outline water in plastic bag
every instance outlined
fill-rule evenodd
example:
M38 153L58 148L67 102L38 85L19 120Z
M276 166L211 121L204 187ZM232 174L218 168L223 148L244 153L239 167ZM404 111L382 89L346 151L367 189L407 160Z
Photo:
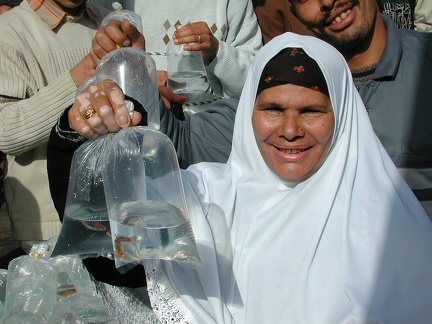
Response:
M14 259L9 263L8 270L4 311L4 319L3 323L42 323L48 320L57 302L57 273L49 261L36 259L28 255L24 255Z
M64 298L57 303L49 320L49 324L82 324L92 323L119 324L118 320L114 317L110 315L107 308L99 297L87 295L88 294L77 293L77 294Z
M136 48L124 47L113 51L104 56L95 71L96 82L100 82L104 80L111 80L118 84L122 90L124 94L138 101L143 106L147 113L147 123L148 127L159 130L160 126L159 96L155 63L151 56L144 51Z
M168 88L177 94L181 94L189 98L188 102L202 100L207 96L214 96L211 92L208 78L201 52L199 51L186 51L183 49L184 45L176 45L172 40L168 43L166 52L167 58Z
M102 158L103 168L102 174L110 222L116 267L149 259L158 259L178 261L194 266L200 264L200 260L191 226L189 221L181 177L175 150L171 141L166 135L147 127L135 127L120 130L107 147Z
M83 258L103 256L113 259L113 247L101 172L99 168L99 160L101 153L115 134L106 134L84 143L76 150L72 161L69 184L64 216L60 233L52 255L55 256L76 254ZM159 129L159 106L155 67L153 59L144 51L132 48L120 48L106 55L101 61L96 69L95 78L89 80L87 85L108 79L117 83L122 89L124 93L140 103L147 110L147 121L150 128ZM130 113L134 110L130 108Z
M84 143L75 151L71 166L70 177L64 215L61 230L58 237L57 242L52 253L52 257L63 255L78 255L82 258L102 256L112 258L113 248L112 248L110 227L101 172L99 165L101 153L112 139L115 134L106 134Z
M211 103L222 96L213 93L204 63L202 55L200 51L188 51L184 50L184 44L176 45L172 40L168 43L166 52L167 58L167 68L168 78L167 87L175 93L186 96L188 99L183 108L186 114L189 115L204 109Z

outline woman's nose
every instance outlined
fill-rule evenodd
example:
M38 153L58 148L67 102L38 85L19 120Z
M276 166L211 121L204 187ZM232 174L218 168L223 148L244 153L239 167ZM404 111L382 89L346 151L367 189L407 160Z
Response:
M287 116L283 119L285 120L280 124L279 129L279 136L282 136L289 140L293 140L299 137L303 137L305 133L305 128L303 124L304 124L299 116Z

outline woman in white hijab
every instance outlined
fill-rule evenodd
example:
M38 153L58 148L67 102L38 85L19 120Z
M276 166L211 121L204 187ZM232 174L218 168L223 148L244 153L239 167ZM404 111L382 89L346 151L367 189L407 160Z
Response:
M315 38L287 33L274 39L256 55L246 81L236 116L232 153L227 164L203 163L191 166L183 175L189 214L202 261L202 267L193 269L165 261L145 263L148 287L153 308L160 319L176 323L362 323L369 322L392 323L424 323L432 320L432 223L398 172L372 130L365 108L353 84L349 70L342 56L328 44ZM297 75L313 71L313 78Z

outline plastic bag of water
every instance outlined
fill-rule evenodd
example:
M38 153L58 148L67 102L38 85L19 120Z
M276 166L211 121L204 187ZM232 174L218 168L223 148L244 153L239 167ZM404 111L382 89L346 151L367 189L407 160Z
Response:
M134 127L121 130L110 142L103 154L102 161L104 166L102 174L108 210L116 267L149 259L173 260L195 266L200 264L200 260L188 215L176 152L171 141L166 135L147 127Z
M78 255L82 258L104 256L113 259L113 250L111 242L111 235L106 203L101 172L99 165L101 153L112 139L115 134L106 134L84 143L75 151L72 162L65 209L61 230L58 237L57 242L52 253L52 257L63 255Z
M204 63L202 55L200 51L188 51L184 50L184 44L176 45L172 40L168 43L166 52L167 58L167 72L168 76L167 87L176 94L180 94L185 96L189 99L183 106L184 111L198 112L199 110L203 110L211 103L222 96L216 94L212 91L210 83Z
M113 247L111 241L111 233L102 178L99 161L102 152L115 135L113 134L106 134L84 143L75 151L72 162L65 211L60 233L52 255L53 257L61 255L78 255L83 258L103 256L113 259ZM101 61L96 69L95 78L89 79L86 86L108 79L117 83L126 95L139 104L147 111L147 120L149 127L159 129L159 111L155 64L152 58L144 51L132 48L120 48L106 55ZM125 101L129 113L133 114L134 106L131 101ZM81 87L77 93L78 96L85 88Z

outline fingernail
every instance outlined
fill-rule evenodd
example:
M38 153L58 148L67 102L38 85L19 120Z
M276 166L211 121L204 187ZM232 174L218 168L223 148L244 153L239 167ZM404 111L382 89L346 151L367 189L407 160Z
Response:
M128 39L126 39L122 44L123 47L128 47L130 44L130 40Z
M129 118L127 116L123 115L122 115L118 117L118 122L119 126L123 128L123 127L127 127L129 124Z

